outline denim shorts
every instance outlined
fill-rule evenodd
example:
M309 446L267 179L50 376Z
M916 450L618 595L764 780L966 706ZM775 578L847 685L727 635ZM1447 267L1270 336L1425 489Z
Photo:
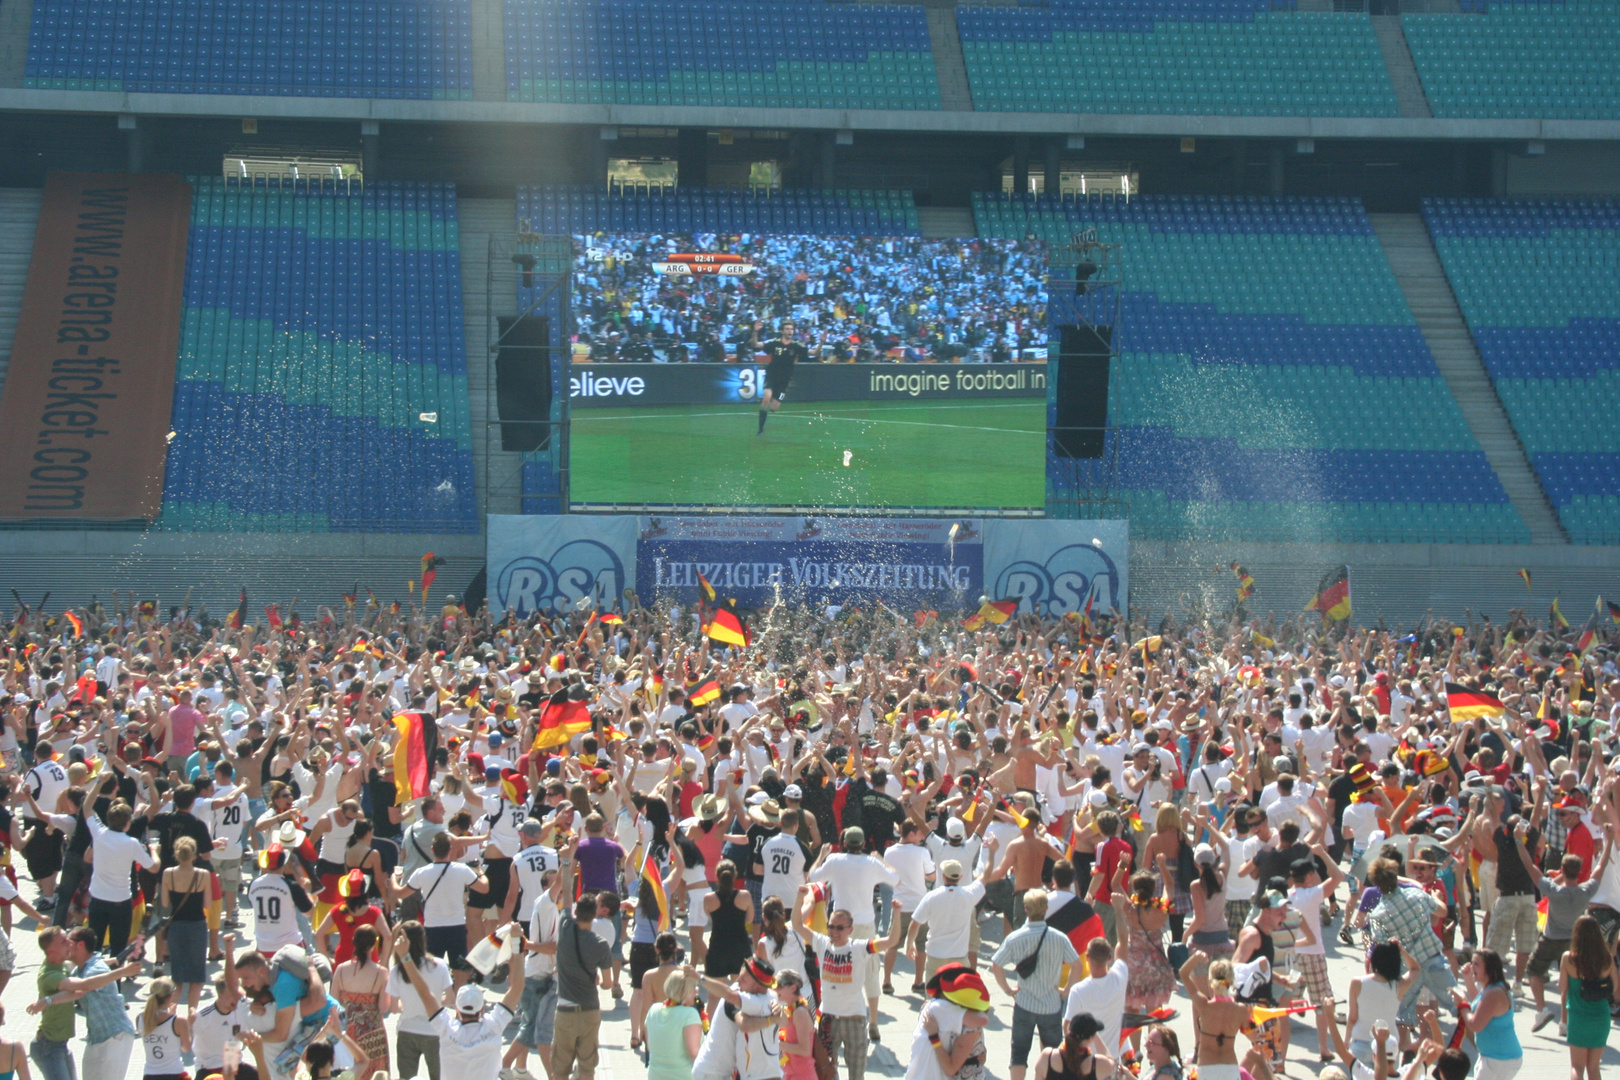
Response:
M551 1044L553 1038L558 992L555 974L536 977L527 977L517 1012L519 1025L514 1041L532 1049L539 1046Z

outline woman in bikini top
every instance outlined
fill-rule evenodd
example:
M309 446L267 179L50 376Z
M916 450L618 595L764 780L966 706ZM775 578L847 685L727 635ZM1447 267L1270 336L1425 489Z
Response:
M1240 1075L1235 1037L1251 1020L1250 1006L1237 1003L1231 997L1234 974L1230 961L1222 959L1212 963L1203 951L1194 951L1178 973L1192 1000L1194 1023L1198 1041L1199 1080L1239 1080ZM1196 975L1196 969L1208 964L1208 981Z

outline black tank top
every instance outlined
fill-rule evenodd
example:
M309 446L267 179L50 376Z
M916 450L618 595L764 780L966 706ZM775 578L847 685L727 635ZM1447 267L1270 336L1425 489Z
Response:
M1252 963L1257 959L1262 958L1266 959L1269 971L1275 971L1275 946L1272 935L1256 926L1260 939L1260 944L1255 953L1247 963ZM1254 994L1249 996L1235 995L1239 1000L1249 1002L1272 1002L1274 994L1272 984L1269 978L1266 982L1258 986Z
M737 890L717 890L715 894L720 902L711 917L709 950L705 960L705 973L716 978L737 974L751 950L743 911L736 904Z
M1095 1080L1096 1073L1095 1056L1088 1053L1085 1059L1085 1063L1079 1071L1071 1072L1067 1071L1067 1064L1060 1047L1054 1055L1053 1062L1049 1065L1047 1074L1048 1080Z

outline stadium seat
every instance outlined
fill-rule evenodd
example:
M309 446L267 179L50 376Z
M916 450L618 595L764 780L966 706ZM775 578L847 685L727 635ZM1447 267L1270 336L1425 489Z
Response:
M1620 7L1611 0L1518 0L1485 4L1464 5L1464 14L1410 14L1402 16L1405 35L1433 114L1438 117L1482 118L1614 119L1620 116L1620 68L1614 61L1620 53Z
M922 6L745 0L697 4L676 0L505 0L507 94L510 101L542 102L867 109L939 109L940 99L926 20Z
M1435 199L1424 201L1424 216L1459 304L1500 399L1549 498L1574 543L1620 543L1620 502L1612 493L1620 489L1620 439L1610 418L1620 401L1620 201L1574 199Z
M108 0L92 5L65 0L37 0L33 3L24 87L48 89L314 97L472 99L471 9L469 0L274 0L246 5L223 0Z
M296 182L243 184L195 177L173 426L160 528L185 531L477 532L468 404L455 191L449 184Z
M1055 0L1048 6L958 7L958 26L975 108L982 111L1010 111L1229 115L1399 116L1399 110L1372 25L1367 15L1298 13L1276 9L1273 0L1222 0L1194 5L1175 0Z
M973 207L981 236L1044 237L1053 251L1065 251L1077 230L1094 226L1104 240L1123 243L1129 258L1119 344L1122 356L1110 375L1109 422L1118 455L1117 483L1130 507L1133 537L1173 540L1476 542L1528 542L1528 531L1473 437L1418 329L1359 200L1307 197L1158 196L1057 201L977 195Z

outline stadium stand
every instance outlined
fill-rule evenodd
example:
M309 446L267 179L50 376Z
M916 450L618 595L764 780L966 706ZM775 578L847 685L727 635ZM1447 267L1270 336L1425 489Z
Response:
M1471 433L1416 326L1359 200L1334 198L1177 196L1012 199L991 194L974 199L981 236L1040 236L1061 253L1075 232L1093 225L1104 240L1125 243L1130 254L1118 361L1110 377L1109 424L1118 429L1118 483L1129 502L1133 535L1158 540L1527 542L1529 533Z
M1573 543L1615 543L1620 531L1620 439L1611 420L1620 406L1620 201L1560 199L1531 200L1431 199L1424 202L1424 218L1495 389L1545 489Z
M1271 0L1153 0L1128 5L1115 0L1067 0L1049 7L959 7L959 31L976 110L1002 111L1219 115L1399 116L1399 109L1371 22L1365 14L1311 14L1272 10Z
M244 186L214 178L195 179L180 356L161 527L195 531L477 532L454 187L448 184L298 182Z
M910 191L874 190L783 191L693 188L622 190L585 186L519 187L517 195L518 216L540 234L608 232L764 232L868 236L920 236L916 208Z
M1614 61L1620 50L1620 7L1611 0L1567 0L1557 3L1529 2L1486 3L1482 0L1464 0L1463 9L1474 14L1403 14L1403 29L1433 114L1437 117L1603 119L1620 118L1620 69Z
M921 6L846 4L733 2L696 4L665 0L505 0L507 91L511 101L820 108L939 109L940 96L924 11Z
M267 0L249 5L223 0L103 0L95 4L63 0L35 0L32 9L24 86L44 89L361 98L472 99L472 56L470 0Z

